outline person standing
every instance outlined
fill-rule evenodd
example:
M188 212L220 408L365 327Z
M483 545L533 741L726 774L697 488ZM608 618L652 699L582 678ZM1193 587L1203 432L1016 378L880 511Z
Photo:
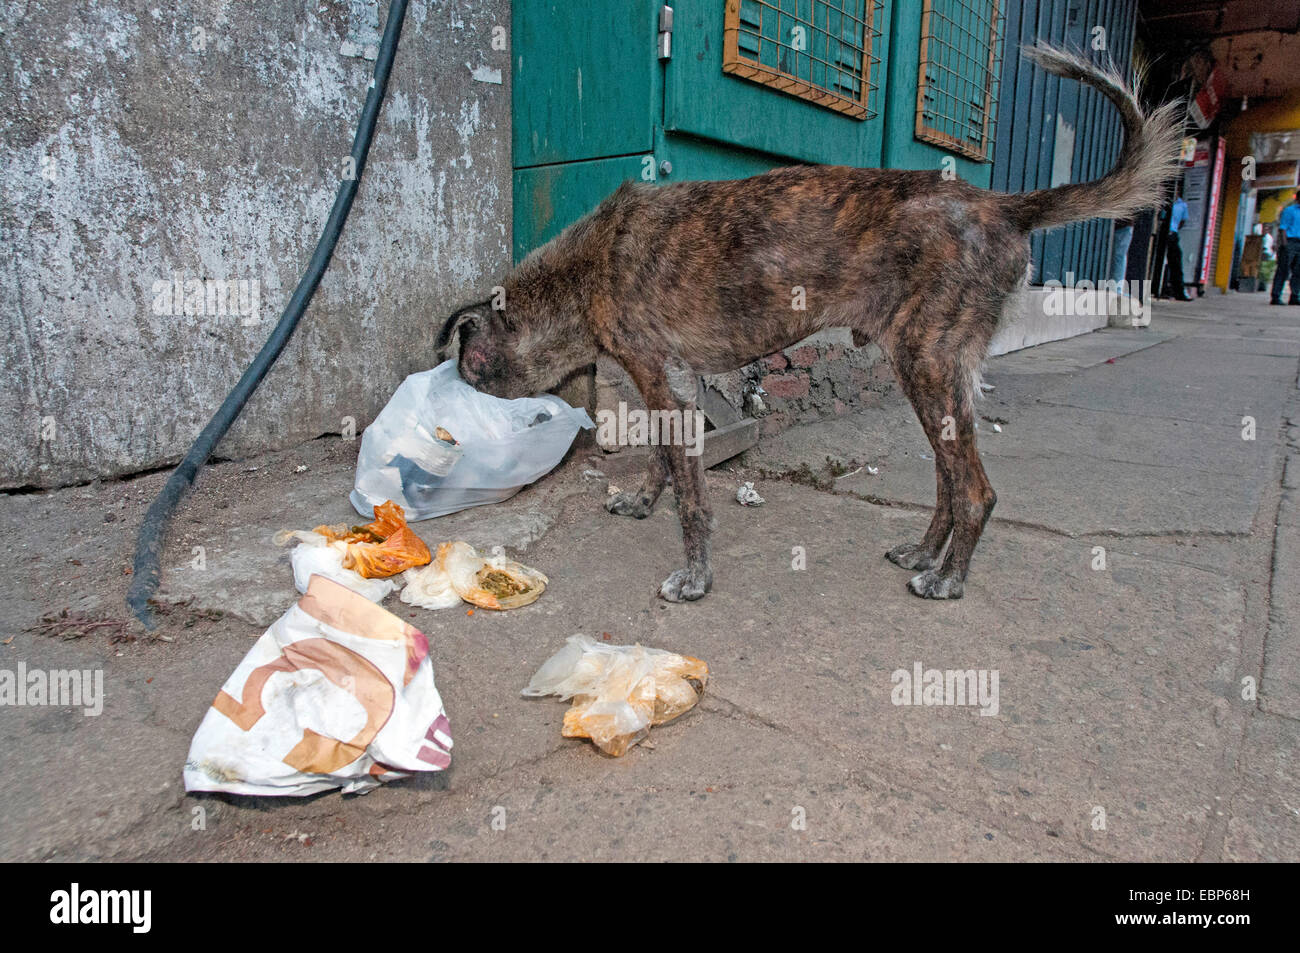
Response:
M1284 208L1279 217L1279 233L1277 243L1277 265L1271 288L1270 304L1280 306L1283 287L1289 282L1290 288L1289 305L1300 305L1300 191L1293 196L1293 202Z
M1181 301L1191 301L1185 290L1183 267L1183 255L1180 243L1179 231L1188 218L1188 208L1179 187L1169 214L1166 253L1167 270L1165 296Z
M1114 225L1110 278L1114 285L1114 290L1120 294L1127 294L1126 276L1127 272L1127 261L1133 235L1133 218L1122 220L1117 220Z

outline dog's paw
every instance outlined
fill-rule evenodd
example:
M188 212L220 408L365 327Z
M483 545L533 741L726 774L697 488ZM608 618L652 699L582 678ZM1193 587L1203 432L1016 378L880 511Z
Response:
M697 601L712 588L712 573L709 569L688 568L673 572L660 587L659 593L662 598L670 602Z
M653 504L650 499L639 490L625 490L609 498L604 504L607 511L613 514L629 516L639 519L643 519L649 516L653 510Z
M914 576L908 583L908 587L911 592L923 598L936 599L960 599L964 592L964 582L954 574L945 575L931 568Z
M895 564L906 569L921 570L928 570L934 566L936 558L929 550L919 544L900 544L886 553L886 558Z

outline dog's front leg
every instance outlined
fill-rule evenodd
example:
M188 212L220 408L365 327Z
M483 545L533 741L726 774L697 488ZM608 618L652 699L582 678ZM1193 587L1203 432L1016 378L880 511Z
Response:
M622 491L609 498L604 505L610 513L644 519L650 515L665 486L668 477L669 467L665 447L651 446L647 471L640 488Z
M663 475L671 477L677 502L685 549L686 567L672 573L661 585L659 593L662 598L675 602L697 600L711 589L713 577L709 552L709 539L713 525L700 454L702 435L695 430L696 394L695 375L681 359L669 358L659 368L644 359L631 362L627 369L640 390L652 417L658 412L658 424L652 422L651 428L657 438L646 486L652 487L656 478L656 458L661 462ZM688 453L688 443L692 444L695 452Z

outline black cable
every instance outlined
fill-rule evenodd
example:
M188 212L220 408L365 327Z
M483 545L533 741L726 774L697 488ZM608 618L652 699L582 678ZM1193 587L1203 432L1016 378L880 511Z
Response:
M354 177L341 181L336 198L313 255L288 304L263 347L188 451L148 510L140 529L133 564L133 579L125 603L150 631L157 625L149 604L160 582L160 556L166 528L176 508L191 487L197 475L288 342L322 278L353 203L366 162L404 20L408 0L391 0L371 83L350 152L354 163Z

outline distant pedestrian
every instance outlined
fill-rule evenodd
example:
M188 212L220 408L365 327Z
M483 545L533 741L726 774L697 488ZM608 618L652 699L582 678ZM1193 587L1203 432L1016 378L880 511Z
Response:
M1165 296L1181 301L1191 301L1185 290L1183 267L1183 255L1178 232L1188 219L1188 207L1182 196L1180 185L1169 213L1166 252L1167 270Z
M1289 282L1290 288L1289 305L1300 305L1300 191L1293 196L1294 201L1283 209L1279 217L1279 231L1277 243L1277 265L1272 284L1270 304L1280 305L1283 287Z
M1114 283L1114 290L1121 294L1127 294L1126 280L1128 255L1133 235L1133 218L1122 220L1116 220L1114 227L1112 257L1110 278Z

